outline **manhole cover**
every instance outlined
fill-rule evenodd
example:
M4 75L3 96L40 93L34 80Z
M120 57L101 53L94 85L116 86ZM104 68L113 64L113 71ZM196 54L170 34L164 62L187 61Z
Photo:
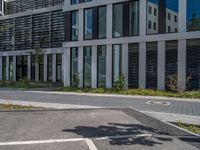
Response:
M146 104L155 105L166 105L167 106L171 104L171 102L161 101L149 101L147 102L146 103Z

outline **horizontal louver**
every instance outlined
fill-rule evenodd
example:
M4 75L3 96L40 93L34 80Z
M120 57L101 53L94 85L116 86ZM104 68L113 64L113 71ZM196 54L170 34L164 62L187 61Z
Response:
M129 88L138 88L139 80L139 44L137 43L133 43L135 44L129 44L128 62L129 65L128 70L128 80Z

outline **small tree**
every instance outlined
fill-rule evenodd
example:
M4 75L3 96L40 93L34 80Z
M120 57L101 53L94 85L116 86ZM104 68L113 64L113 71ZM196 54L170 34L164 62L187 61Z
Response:
M45 53L46 52L39 47L41 46L36 45L36 47L35 45L33 49L30 53L30 54L35 62L38 63L40 63L43 58L43 56Z
M79 72L75 73L72 77L72 86L74 87L78 87L80 82L79 76Z
M117 77L115 82L114 83L114 88L117 90L121 90L125 88L126 82L125 84L126 78L126 77L123 73L119 73L119 75Z

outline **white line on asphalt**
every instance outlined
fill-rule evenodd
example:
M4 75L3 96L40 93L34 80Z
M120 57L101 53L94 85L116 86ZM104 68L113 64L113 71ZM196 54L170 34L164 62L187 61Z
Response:
M48 140L34 141L23 141L7 142L0 142L0 146L4 146L17 145L26 145L41 144L56 143L71 142L76 142L85 141L85 139L83 138L76 138L72 139L52 139Z
M131 138L147 137L151 138L154 136L151 134L139 134L135 135L123 135L113 136L109 136L97 138L94 139L96 140L102 140L115 139Z
M85 139L86 142L89 147L90 150L99 150L97 148L91 139Z

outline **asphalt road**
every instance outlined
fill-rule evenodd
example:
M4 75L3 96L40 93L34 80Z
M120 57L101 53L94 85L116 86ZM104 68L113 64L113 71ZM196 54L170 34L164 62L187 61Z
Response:
M136 111L131 109L98 109L96 110L73 110L51 111L36 111L14 112L0 112L0 150L78 150L132 150L130 149L139 150L192 150L196 150L200 148L200 139L186 132L176 128L168 124L159 121Z
M43 93L39 92L23 91L0 90L0 99L7 100L29 101L36 102L55 103L62 104L83 105L100 107L111 108L122 108L133 107L133 108L141 111L156 112L160 112L176 114L195 116L200 116L200 102L184 101L170 101L164 100L165 102L169 102L170 104L169 105L153 104L147 104L147 102L151 100L147 99L137 98L132 98L110 97L106 97L75 95L55 94ZM157 100L152 100L152 101L156 101Z

